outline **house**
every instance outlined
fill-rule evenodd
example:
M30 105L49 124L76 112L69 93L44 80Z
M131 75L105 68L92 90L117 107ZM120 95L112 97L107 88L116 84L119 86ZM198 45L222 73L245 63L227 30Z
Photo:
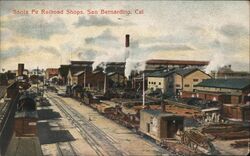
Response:
M47 68L45 72L45 79L49 80L50 79L55 76L58 76L58 68Z
M149 136L158 141L162 141L163 139L170 138L174 138L178 130L181 131L183 131L184 127L183 122L184 124L184 117L170 113L163 112L162 110L155 110L145 109L140 111L140 126L139 130L143 133Z
M222 103L231 104L246 104L248 100L248 95L250 92L250 83L249 79L242 79L236 78L238 79L207 79L195 85L195 88L196 96L205 100L218 101Z

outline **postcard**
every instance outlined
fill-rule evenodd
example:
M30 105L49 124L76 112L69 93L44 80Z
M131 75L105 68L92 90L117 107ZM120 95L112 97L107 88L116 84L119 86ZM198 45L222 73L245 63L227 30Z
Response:
M246 1L156 1L141 0L135 1L109 0L105 1L98 0L78 1L37 1L0 1L0 136L0 155L65 155L110 156L125 155L129 156L158 155L248 155L250 150L250 54L249 11L250 3Z

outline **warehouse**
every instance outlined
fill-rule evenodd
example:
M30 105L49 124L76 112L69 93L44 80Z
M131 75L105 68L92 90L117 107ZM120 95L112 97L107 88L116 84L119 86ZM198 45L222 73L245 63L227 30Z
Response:
M205 100L219 101L220 102L230 104L244 104L246 103L248 99L248 95L250 91L250 83L249 79L207 79L196 85L196 96Z

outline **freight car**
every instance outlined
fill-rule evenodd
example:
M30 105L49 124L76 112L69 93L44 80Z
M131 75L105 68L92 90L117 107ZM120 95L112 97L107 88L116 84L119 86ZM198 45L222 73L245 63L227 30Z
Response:
M37 127L36 127L38 116L36 109L36 103L33 97L26 93L22 95L21 95L18 101L17 108L17 110L15 114L15 123L14 127L15 133L17 137L23 137L23 136L27 137L32 136L36 136L37 134Z

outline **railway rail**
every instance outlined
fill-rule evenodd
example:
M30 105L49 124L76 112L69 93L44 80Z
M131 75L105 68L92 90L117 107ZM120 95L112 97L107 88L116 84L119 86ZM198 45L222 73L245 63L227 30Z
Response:
M69 106L61 99L55 96L47 95L47 96L64 114L72 123L79 131L82 137L87 141L98 156L110 155L111 156L122 156L129 155L128 153L123 151L119 149L114 145L116 142L114 139L101 130L92 123L78 112Z
M58 151L59 156L70 156L68 155L73 156L77 156L77 155L74 149L73 148L73 147L70 142L58 142L57 144L56 142L56 147Z

